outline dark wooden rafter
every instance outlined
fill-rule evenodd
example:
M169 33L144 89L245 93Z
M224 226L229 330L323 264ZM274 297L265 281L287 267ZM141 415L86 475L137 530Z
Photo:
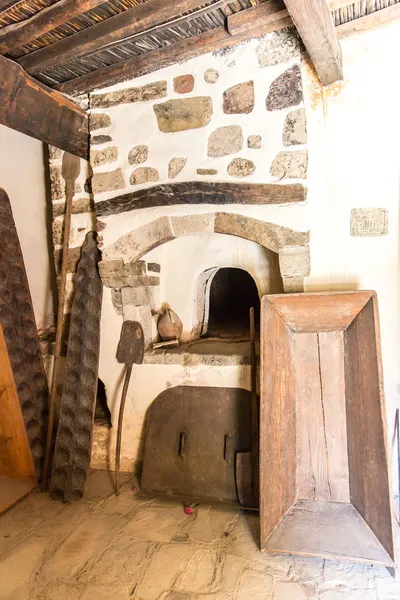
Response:
M284 0L289 13L308 52L320 80L323 85L329 85L343 79L342 56L340 45L332 18L327 0Z
M208 2L201 2L201 0L176 0L172 3L164 0L147 0L146 2L105 20L49 46L24 56L17 60L26 71L32 74L38 73L44 70L107 47L124 39L129 38L138 32L142 32L177 18L184 14L197 9ZM213 10L217 7L226 4L229 0L220 0L210 5Z
M102 0L60 0L54 4L51 5L37 13L28 19L15 23L9 25L0 29L0 54L6 54L16 48L37 39L46 33L70 20L76 16L92 9L105 2Z
M288 26L287 20L281 18L281 5L276 8L276 17L275 21L272 13L266 15L262 4L248 10L254 10L251 27L246 19L245 32L233 35L229 33L231 20L234 16L234 28L240 30L241 19L245 22L247 9L227 18L227 28L219 27L192 37L186 38L167 46L144 54L76 78L55 86L59 90L69 94L77 94L91 91L97 88L115 84L165 67L178 62L182 62L203 54L232 46L247 40Z
M283 0L273 0L267 2L237 13L230 16L227 24L230 35L239 35L254 31L255 24L261 20L262 26L279 23L281 27L287 27L293 24Z
M0 123L35 138L83 158L88 158L88 145L89 141L87 113L60 93L45 86L26 74L20 66L14 62L0 56L0 71L2 75L0 79Z

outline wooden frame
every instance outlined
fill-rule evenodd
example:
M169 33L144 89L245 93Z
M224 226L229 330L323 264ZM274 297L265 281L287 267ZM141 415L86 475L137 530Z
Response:
M391 492L388 464L385 405L384 401L377 299L374 291L280 295L264 297L262 301L261 365L260 478L261 547L263 551L279 552L355 561L393 566L394 548L391 508Z

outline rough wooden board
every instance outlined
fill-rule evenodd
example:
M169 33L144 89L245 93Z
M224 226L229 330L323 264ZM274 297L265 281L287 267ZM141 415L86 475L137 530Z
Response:
M268 364L268 368L261 371L260 437L260 481L261 541L266 540L289 508L295 502L296 486L296 444L294 384L292 374L292 334L278 314L273 310L264 311L261 321L261 365ZM275 341L279 340L278 346Z
M329 85L343 79L343 75L342 54L327 0L284 0L289 13L308 52L319 78L323 85Z
M363 517L389 554L394 559L392 519L390 503L391 491L389 480L386 441L383 381L380 349L376 342L376 338L379 334L379 326L375 296L364 307L345 333L345 375L347 400L346 406L348 429L348 445L350 480L350 495L351 501Z
M47 7L25 20L8 25L0 30L0 54L6 54L15 48L26 44L42 36L49 31L83 13L99 5L104 3L104 0L72 0L60 0L53 4Z
M42 359L33 308L23 258L8 196L4 190L0 189L0 320L3 330L26 431L38 478L40 478L44 453L44 442L46 435L48 400L48 387Z
M20 500L27 496L36 486L36 482L20 480L21 479L14 479L0 476L0 514L10 508Z
M63 390L58 428L55 446L50 489L54 498L67 502L78 500L84 495L90 464L94 414L98 380L98 367L100 343L100 321L102 294L102 286L97 267L99 257L95 232L88 232L82 247L82 253L75 279L75 293L72 310Z
M343 347L343 332L329 332L327 333L301 333L293 336L293 357L296 385L296 397L297 497L303 499L344 502L350 502L344 394Z
M282 204L302 202L306 200L306 188L300 184L290 184L286 185L268 184L224 183L200 182L183 182L159 185L114 197L110 199L95 203L96 216L104 216L134 210L162 206L186 204L190 205L203 204L217 205L234 204L253 204L257 205L274 204Z
M331 331L345 330L351 322L375 292L371 291L363 291L361 292L341 292L335 293L325 292L309 294L291 294L289 303L286 295L273 295L266 297L266 301L275 309L285 322L294 332Z
M302 555L310 555L323 558L342 560L353 560L357 562L373 563L385 566L393 566L393 561L377 539L362 517L352 505L344 503L327 502L307 500L298 500L285 516L262 547L263 551L280 552Z
M291 26L293 23L285 6L283 0L272 0L255 6L246 10L238 12L228 17L227 22L228 31L232 35L243 34L249 31L254 31L256 21L262 27L273 24L285 18L286 26Z
M88 133L88 116L85 111L61 94L40 83L28 75L17 63L0 56L0 123L49 144L83 158L88 159L89 131Z
M26 481L36 486L35 469L22 416L10 361L2 327L0 323L0 477L6 477ZM0 513L5 506L5 496L0 493Z

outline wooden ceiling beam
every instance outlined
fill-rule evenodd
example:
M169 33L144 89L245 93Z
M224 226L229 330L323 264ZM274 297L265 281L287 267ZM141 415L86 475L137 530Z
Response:
M344 39L356 34L386 26L400 19L400 3L398 3L385 8L384 8L354 20L343 24L336 27L336 31L339 39Z
M82 158L88 158L89 135L88 130L88 117L86 112L60 93L41 84L25 73L19 65L12 61L0 56L0 70L1 74L0 83L0 123L25 134L57 147Z
M146 2L107 19L99 23L65 38L60 41L22 57L18 61L25 70L34 75L44 70L67 62L76 58L101 49L138 33L178 18L183 14L196 9L205 4L202 0L177 0L168 3L164 0L147 0ZM229 0L219 0L215 4L221 6Z
M192 37L186 38L167 46L93 72L57 85L55 88L65 93L74 95L111 85L166 67L177 62L183 62L200 55L232 46L247 40L288 26L287 19L281 19L279 10L274 21L270 15L262 17L262 5L257 5L250 24L247 20L246 14L248 9L227 18L227 28L219 27ZM241 31L241 18L244 25L242 33L231 35L230 30ZM234 23L230 20L235 16Z
M343 78L342 54L327 0L284 0L289 13L295 25L309 55L313 63L318 76L323 85L329 85Z
M16 48L39 38L48 32L70 20L75 17L104 3L105 0L60 0L40 11L28 19L8 25L0 30L0 54L7 54Z

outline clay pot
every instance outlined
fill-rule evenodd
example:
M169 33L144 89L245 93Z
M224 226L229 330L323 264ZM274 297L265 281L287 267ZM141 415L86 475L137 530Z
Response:
M162 341L169 341L180 338L182 333L183 328L183 324L178 316L174 311L170 309L166 309L163 315L159 319L157 324L158 332Z

